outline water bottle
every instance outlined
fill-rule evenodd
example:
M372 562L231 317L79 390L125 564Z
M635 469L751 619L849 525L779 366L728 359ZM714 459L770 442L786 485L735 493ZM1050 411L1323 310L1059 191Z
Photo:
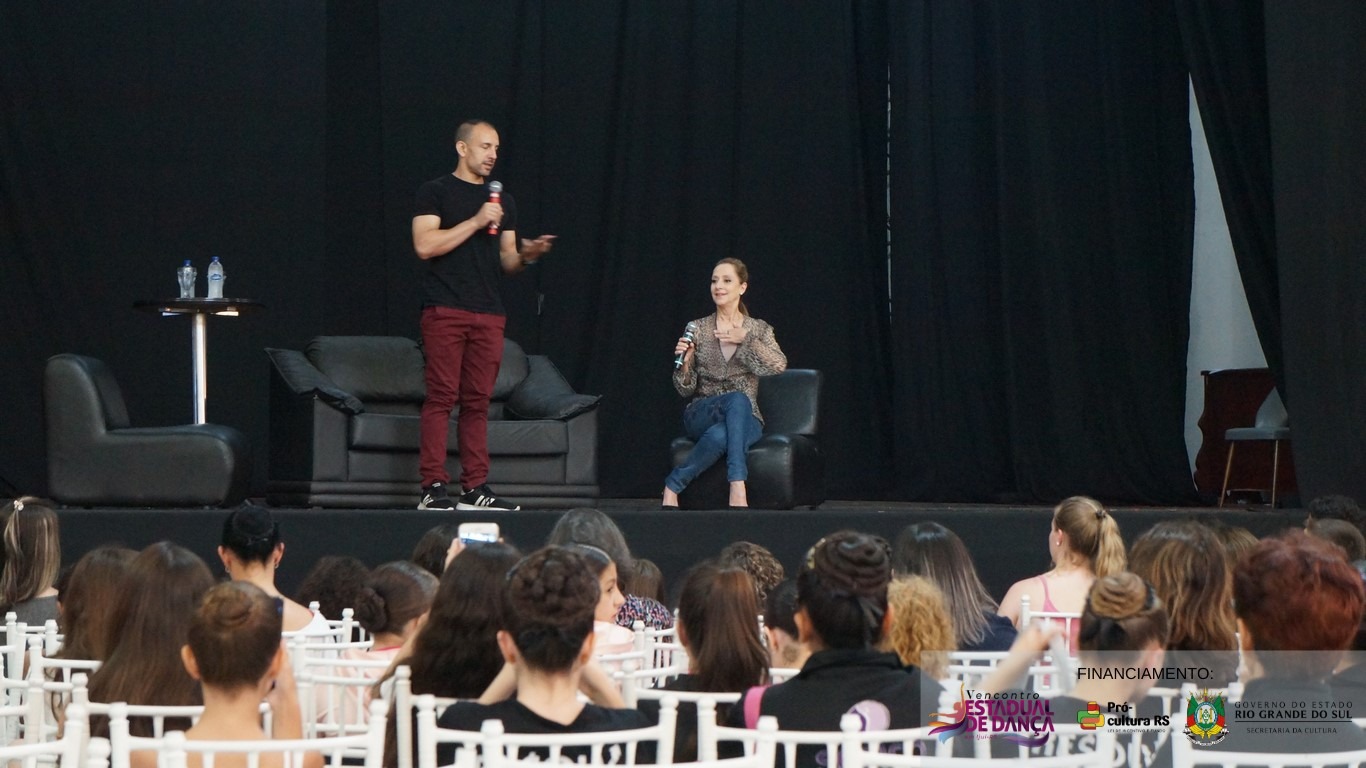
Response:
M193 298L195 295L195 288L197 276L197 272L192 265L190 260L185 260L183 266L179 267L177 271L179 290L179 298Z
M214 256L207 270L208 289L207 297L212 299L217 298L222 299L224 296L225 271L218 257Z

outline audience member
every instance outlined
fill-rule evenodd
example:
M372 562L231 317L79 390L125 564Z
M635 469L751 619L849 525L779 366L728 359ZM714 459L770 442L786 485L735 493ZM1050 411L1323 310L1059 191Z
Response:
M522 557L517 549L501 541L462 550L442 574L427 620L395 657L392 665L372 692L381 693L392 680L394 669L400 664L408 665L411 672L411 687L413 695L430 694L440 697L470 699L478 698L496 679L504 666L495 635L506 623L506 585L509 571ZM387 725L384 765L388 768L398 765L393 711Z
M62 605L59 628L63 635L62 646L57 656L65 659L106 660L115 638L111 635L110 628L120 596L126 591L131 572L131 564L138 553L126 547L107 545L91 550L78 560L61 595Z
M764 605L768 592L784 580L785 574L783 566L771 552L763 546L747 541L738 541L725 546L718 557L719 565L737 567L748 573L755 587L758 605Z
M546 545L561 546L581 544L597 547L605 552L617 566L619 575L634 573L634 559L620 530L608 515L594 508L575 508L567 511L556 523L547 540ZM616 623L629 629L639 620L651 629L667 629L673 627L673 615L662 603L633 594L628 581L620 586L625 599L615 618Z
M600 603L600 584L583 555L569 548L550 546L535 552L517 564L508 577L506 592L509 606L504 625L497 633L498 647L515 676L515 696L498 702L458 702L447 708L438 721L441 727L477 732L485 720L500 719L507 732L556 734L617 730L647 727L650 719L634 709L611 709L579 700L580 679L594 652L593 626ZM437 764L446 765L454 761L454 745L439 746ZM589 757L586 751L567 750L562 754L570 760ZM524 750L522 757L534 754L544 760L549 754Z
M688 653L688 672L669 681L663 688L677 691L741 693L768 680L768 653L760 636L757 622L758 610L752 579L745 570L718 562L702 562L690 569L680 590L677 627L678 639ZM674 762L691 762L697 759L697 713L694 703L682 703L679 707L675 739ZM657 719L657 701L643 701L641 709ZM724 722L727 706L718 706L717 717Z
M233 510L224 521L221 543L217 550L218 556L231 580L251 582L272 597L280 597L283 602L283 631L291 635L329 635L332 631L324 615L283 597L275 584L275 575L286 550L279 533L279 523L273 520L268 509L249 503L244 503Z
M61 567L61 552L58 519L49 502L31 496L15 499L10 503L3 529L4 564L0 574L0 615L13 611L19 621L31 626L41 627L49 620L58 620L57 591L54 585Z
M893 553L893 569L895 574L921 576L932 582L940 591L952 618L955 649L967 652L1008 650L1016 637L1016 629L1011 620L997 614L998 605L982 584L967 548L956 533L936 522L910 524L898 535Z
M1169 621L1163 605L1155 590L1135 573L1121 572L1098 578L1088 593L1080 620L1077 666L1093 670L1114 670L1115 674L1090 674L1079 680L1070 692L1047 699L1054 723L1077 723L1079 714L1087 713L1090 702L1105 702L1100 706L1128 704L1132 713L1150 714L1142 703L1164 661L1164 649L1169 640ZM1062 629L1055 625L1034 625L1022 631L1010 654L978 688L987 695L1021 690L1025 675ZM1040 747L1030 748L1035 757L1056 755L1065 742L1071 750L1079 744L1050 738ZM994 757L1018 757L1018 746L1003 739L991 741ZM1145 745L1140 754L1152 754L1167 740L1155 732L1141 736ZM1166 752L1142 765L1170 765L1170 753ZM955 755L970 755L970 741L955 745ZM935 724L947 724L945 715L936 714ZM1019 734L1028 738L1039 735L1031 731Z
M1229 573L1233 572L1241 558L1257 546L1259 539L1247 529L1240 526L1232 526L1222 519L1213 515L1207 515L1198 519L1199 523L1212 531L1220 541L1223 546Z
M1328 541L1341 549L1350 563L1366 558L1366 539L1358 528L1345 520L1310 518L1306 524L1306 532L1312 536Z
M888 598L892 619L880 647L884 650L894 652L906 667L919 668L926 677L936 680L943 680L947 673L948 653L955 649L953 626L943 595L931 581L921 576L902 576L894 579L888 587Z
M594 615L595 653L598 656L631 652L634 646L634 632L613 621L625 599L619 586L617 566L607 553L595 546L580 544L575 544L567 547L584 558L587 565L599 581L600 596ZM608 669L615 672L619 664L611 664Z
M1170 628L1167 650L1172 666L1179 668L1198 664L1212 670L1211 686L1223 686L1236 679L1238 662L1235 618L1231 598L1231 578L1223 546L1213 531L1193 521L1166 521L1154 525L1134 542L1129 558L1130 570L1152 585L1167 610ZM1178 678L1169 678L1158 684L1178 688L1182 681Z
M1312 520L1327 520L1331 519L1342 520L1351 524L1366 536L1366 516L1353 498L1342 495L1325 495L1314 498L1308 503L1306 525Z
M430 572L438 578L440 578L446 566L451 545L458 537L458 524L448 523L435 526L424 533L415 546L410 559Z
M635 558L634 570L629 579L633 591L643 599L653 600L661 604L665 603L667 590L662 571L653 561L645 558Z
M1032 611L1080 614L1092 584L1096 578L1123 571L1125 567L1125 548L1118 526L1106 508L1096 500L1076 495L1064 500L1055 508L1048 538L1048 547L1053 568L1042 575L1018 582L1011 587L1001 602L999 614L1008 618L1018 627L1020 623L1022 600L1027 595ZM1073 621L1072 641L1074 644L1078 625Z
M838 730L842 714L859 714L865 731L920 727L920 673L904 667L896 655L875 650L890 623L886 590L891 579L890 548L883 538L845 530L821 539L809 552L797 577L798 603L796 618L800 639L813 651L797 677L767 688L752 688L729 713L728 722L753 728L761 715L774 715L785 730ZM799 747L796 758L801 765L834 764L820 747Z
M188 675L180 659L180 648L185 644L190 623L203 595L214 585L214 578L202 560L183 547L164 541L146 547L130 562L126 586L120 593L109 624L108 658L89 680L89 699L96 702L166 705L200 705L202 701L198 683ZM143 736L152 736L151 722L141 718L130 719L130 733ZM108 736L107 718L91 717L91 735ZM182 730L188 727L188 721L167 720L166 730Z
M795 619L797 608L797 588L795 579L786 579L769 592L764 607L764 629L770 656L769 663L770 667L782 669L800 669L810 655L810 650L800 641Z
M1360 576L1333 545L1298 530L1261 541L1234 571L1233 594L1245 667L1243 702L1334 701L1330 677L1361 624L1366 595ZM1307 729L1302 734L1268 733L1267 729L1234 722L1228 739L1208 749L1256 752L1328 752L1366 749L1366 737L1357 726Z
M342 620L344 609L351 608L354 614L357 598L365 581L370 573L369 568L359 559L349 556L325 556L318 559L296 591L295 601L304 606L310 606L314 602L318 602L318 612L329 620ZM358 633L352 639L358 639Z
M186 644L180 652L186 672L200 683L204 708L201 718L185 732L187 741L229 741L304 738L298 694L287 653L282 644L281 598L270 596L250 582L230 581L216 585L206 593L189 626ZM257 760L241 754L215 754L211 765L220 768L318 768L324 764L321 753L306 753L301 763L282 753L265 753ZM271 709L271 731L268 735L261 725L260 702L268 701ZM196 753L189 753L188 766L195 768L203 764ZM147 768L154 768L156 760L146 761Z
M356 600L355 617L361 627L371 635L371 647L367 650L348 648L341 653L342 659L392 662L425 621L438 589L438 579L416 563L404 560L383 564L372 571L361 588ZM369 691L366 696L348 695L343 702L348 711L341 713L346 722L365 721L368 717L368 707L373 695ZM384 670L373 668L357 668L356 674L374 680L382 678ZM320 706L328 706L325 697L319 697ZM349 668L338 668L343 675Z

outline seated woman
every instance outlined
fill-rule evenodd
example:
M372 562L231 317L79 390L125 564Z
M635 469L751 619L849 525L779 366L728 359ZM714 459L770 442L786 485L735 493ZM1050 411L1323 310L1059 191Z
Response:
M781 669L800 669L810 655L810 650L800 641L795 619L797 608L797 588L795 579L786 579L767 593L764 606L764 631L769 654L769 667Z
M688 671L665 684L663 689L676 691L741 693L768 680L768 655L758 629L758 609L753 582L745 571L705 561L691 569L686 576L679 596L678 639L687 652ZM696 706L691 703L680 703L675 738L674 762L691 762L697 759ZM657 718L657 701L644 700L639 709ZM724 722L728 706L720 705L716 716Z
M1010 620L997 614L998 605L981 582L969 552L960 538L951 530L936 522L910 524L897 536L893 552L893 570L899 576L905 575L922 576L939 587L952 618L955 649L967 652L1008 650L1016 637L1016 630Z
M932 582L920 576L903 576L894 579L888 587L888 600L893 620L881 644L882 649L896 653L906 666L920 669L926 679L943 680L947 672L949 652L955 648L952 622L942 594Z
M884 538L845 530L823 538L810 550L797 577L798 609L795 617L800 639L812 652L798 676L768 688L750 689L727 717L730 725L754 727L760 715L774 715L784 730L838 731L842 714L859 714L865 731L920 727L921 676L918 669L904 667L897 655L876 650L891 622L887 592L891 577L890 548ZM828 758L815 746L798 749L797 764L812 765Z
M1224 547L1214 532L1205 526L1191 521L1166 521L1154 525L1134 542L1129 555L1129 569L1152 585L1157 595L1167 607L1171 629L1167 645L1168 666L1178 668L1199 664L1212 670L1207 687L1223 687L1237 678L1238 662L1236 624L1232 600L1231 581ZM1173 677L1158 682L1161 687L1179 687L1181 679Z
M355 616L361 627L371 635L373 645L367 650L347 649L341 653L342 659L393 662L409 638L413 637L426 619L437 591L438 581L431 573L417 564L409 561L396 561L381 565L372 571L361 587L356 599ZM347 696L346 705L350 711L342 715L346 722L364 721L368 716L368 705L372 697L368 694L364 696ZM377 681L383 674L384 668L357 668L354 674ZM343 674L349 674L347 667L337 668ZM321 707L330 704L320 699Z
M615 618L625 599L618 585L618 570L616 564L603 550L589 545L576 544L566 547L582 556L599 583L599 598L594 614L595 656L632 652L634 646L634 633L616 623ZM620 665L609 665L611 671Z
M525 558L509 574L506 594L509 606L505 627L497 632L497 640L504 659L515 675L515 696L491 703L458 702L447 708L438 721L441 727L476 732L485 720L500 719L507 732L556 734L607 731L649 727L649 719L637 710L607 708L582 702L578 696L583 671L594 654L593 624L600 597L599 583L584 556L567 548L546 547ZM445 765L454 761L454 744L438 749L438 764ZM568 749L564 754L571 759L583 756Z
M108 625L108 658L89 679L89 699L96 702L162 705L202 705L199 686L180 662L180 649L186 642L188 628L203 595L215 584L206 564L192 552L169 542L160 542L143 549L130 563L125 587L119 596ZM139 717L130 721L130 733L142 736L152 736L152 723ZM91 736L108 736L107 718L91 717ZM189 723L167 721L168 730L184 729Z
M681 396L693 398L684 411L683 423L685 434L696 443L686 460L666 477L662 500L663 508L678 508L678 495L703 471L725 455L729 485L729 504L733 507L748 507L746 483L748 475L746 452L762 435L763 419L757 404L758 377L780 373L786 369L787 361L768 323L751 317L741 298L748 288L748 268L737 258L724 258L715 265L711 278L711 294L717 311L695 321L695 341L683 336L676 344L675 355L682 355L682 365L672 374L675 388Z
M1002 600L999 612L1018 627L1020 623L1022 598L1027 595L1032 611L1054 613L1079 614L1084 606L1085 598L1096 578L1123 571L1125 567L1125 549L1118 525L1103 505L1091 498L1078 496L1065 499L1055 508L1048 538L1048 549L1054 567L1047 573L1015 583ZM1073 620L1069 647L1074 648L1079 625Z
M57 515L49 503L35 497L21 497L11 501L0 530L3 535L3 568L0 572L0 616L7 612L14 612L20 622L41 628L47 621L59 619L57 591L54 586L61 567L61 550Z
M331 634L332 630L324 616L283 596L275 584L275 573L286 550L279 533L279 523L273 520L268 509L245 502L232 511L224 522L221 543L216 551L230 579L253 583L271 597L281 597L284 607L284 632L291 635L313 636Z
M673 627L673 614L655 598L632 594L631 577L635 570L635 560L620 529L610 517L598 509L581 507L568 510L557 520L545 543L549 546L587 545L599 548L608 555L616 566L619 585L625 601L617 611L615 622L625 628L631 629L636 621L642 621L648 629L667 629Z
M1086 597L1079 625L1077 667L1092 670L1114 670L1116 674L1089 674L1078 681L1071 692L1047 700L1056 723L1077 723L1077 713L1087 713L1089 702L1132 705L1129 711L1145 717L1155 713L1139 706L1154 682L1155 674L1132 674L1133 669L1154 673L1162 667L1169 634L1168 617L1163 603L1151 586L1134 573L1122 572L1097 579ZM1027 670L1049 646L1049 640L1063 631L1058 626L1035 626L1023 630L1010 655L998 665L997 670L980 685L981 692L992 694L1021 690ZM993 740L992 753L999 758L1017 755L1018 747L1007 740ZM1060 750L1061 740L1054 738L1031 750L1038 755L1054 755ZM1143 736L1149 755L1164 738L1155 732ZM1144 765L1170 765L1170 756L1163 752ZM970 755L970 740L955 746L955 754ZM1088 745L1068 742L1067 750L1088 749ZM1023 733L1026 738L1041 734ZM936 720L936 726L950 722Z
M185 732L187 741L227 741L304 738L298 696L287 653L282 644L281 600L246 582L223 582L209 590L190 624L187 641L179 654L189 675L200 682L205 710L198 722ZM318 768L324 763L321 753L305 753L302 764L283 753L266 753L249 765L265 768ZM214 756L212 765L223 768L246 768L250 756L243 754L222 754ZM262 729L260 707L262 700L271 703L272 733L268 736ZM134 768L155 768L156 753L134 753ZM189 753L189 766L202 765L199 754Z

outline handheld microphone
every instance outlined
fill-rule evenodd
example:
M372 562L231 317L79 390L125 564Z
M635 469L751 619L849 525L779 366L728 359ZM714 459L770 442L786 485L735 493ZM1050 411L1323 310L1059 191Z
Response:
M691 321L687 323L683 337L690 345L694 342L696 332L698 328L696 321ZM674 369L679 370L683 365L686 354L686 349L684 351L676 355L674 362Z
M488 183L489 195L489 202L496 203L501 203L501 193L503 186L500 182L495 180ZM500 223L495 222L490 224L486 232L491 235L498 235L500 228Z

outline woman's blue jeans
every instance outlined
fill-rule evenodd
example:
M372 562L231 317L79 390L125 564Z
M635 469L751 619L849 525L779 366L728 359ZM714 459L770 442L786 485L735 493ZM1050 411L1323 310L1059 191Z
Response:
M681 493L696 476L716 462L724 454L727 458L727 477L730 482L745 481L748 477L746 451L762 436L762 424L753 414L750 398L744 392L732 392L695 401L686 408L683 416L684 432L696 444L682 464L666 477L665 486L676 493Z

